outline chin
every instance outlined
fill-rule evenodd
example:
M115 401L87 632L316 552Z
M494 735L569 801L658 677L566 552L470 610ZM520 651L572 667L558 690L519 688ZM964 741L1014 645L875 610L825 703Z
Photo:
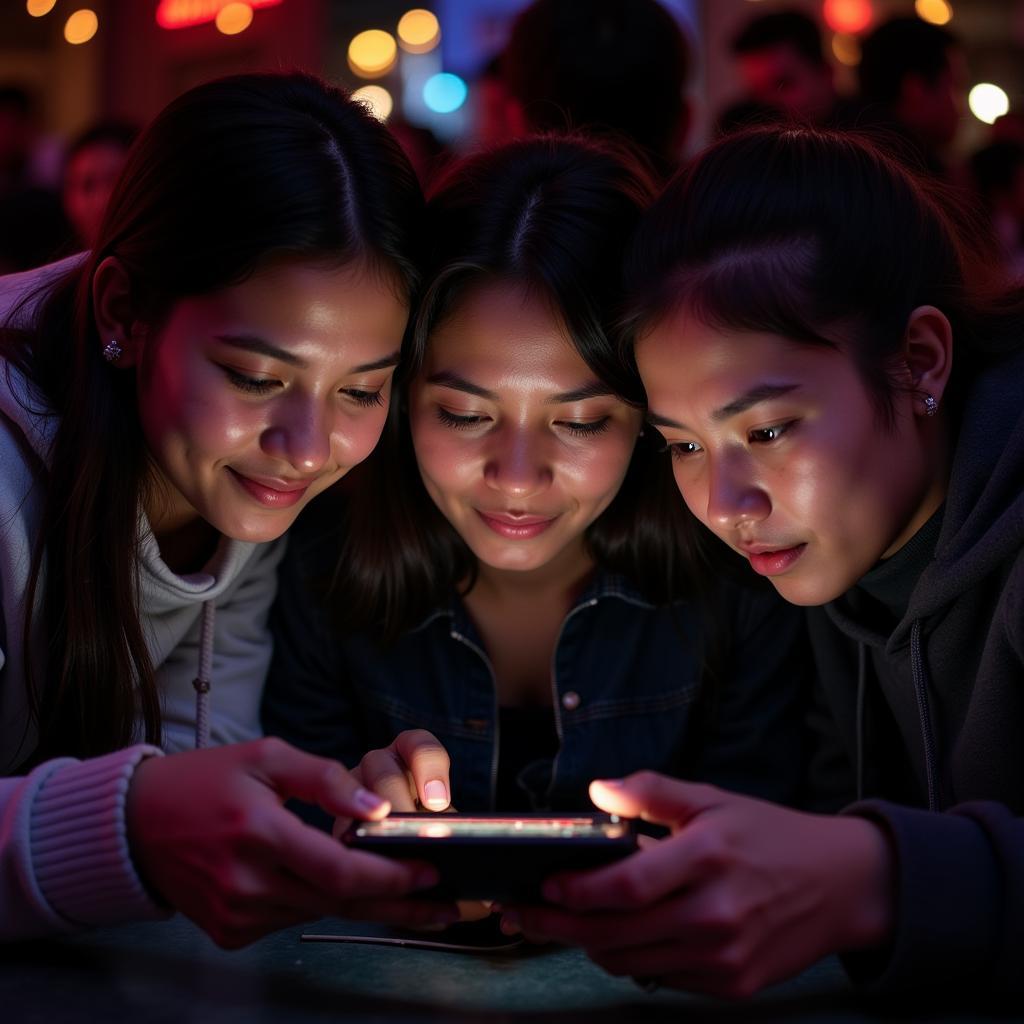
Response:
M789 579L781 576L769 580L782 598L790 604L805 607L821 606L840 597L850 586L839 586L834 581Z
M297 514L296 510L288 509L287 514L283 511L271 514L224 517L220 522L211 519L211 522L220 533L235 540L251 543L264 543L275 540L282 536L293 523Z

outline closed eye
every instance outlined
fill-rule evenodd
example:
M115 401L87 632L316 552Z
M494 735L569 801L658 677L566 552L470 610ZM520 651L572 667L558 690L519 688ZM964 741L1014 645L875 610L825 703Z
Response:
M343 389L342 393L360 405L367 407L379 406L383 405L382 390L371 391L356 389Z
M468 429L477 426L486 420L486 416L476 415L460 415L452 413L446 409L440 406L435 410L440 421L447 426L457 429Z
M265 394L279 386L281 382L272 378L258 378L243 374L227 366L221 365L222 370L233 387L245 393L252 394Z
M559 421L559 425L563 426L572 433L582 436L592 436L604 432L609 428L611 416L605 416L597 420L591 421Z

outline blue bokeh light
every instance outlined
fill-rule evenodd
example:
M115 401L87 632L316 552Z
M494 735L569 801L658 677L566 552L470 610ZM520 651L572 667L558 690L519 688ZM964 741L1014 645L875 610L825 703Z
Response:
M429 109L437 113L447 114L457 110L465 103L468 93L468 89L464 80L457 75L450 73L444 72L433 75L423 84L423 101Z

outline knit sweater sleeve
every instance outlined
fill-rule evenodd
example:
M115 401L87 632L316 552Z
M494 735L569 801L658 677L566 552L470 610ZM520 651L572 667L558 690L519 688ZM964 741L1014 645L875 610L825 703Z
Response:
M85 761L64 758L45 762L26 776L0 779L0 940L8 941L70 931L80 927L100 926L165 917L170 913L151 899L132 863L128 846L125 810L128 787L135 768L144 758L161 754L156 748L141 744Z

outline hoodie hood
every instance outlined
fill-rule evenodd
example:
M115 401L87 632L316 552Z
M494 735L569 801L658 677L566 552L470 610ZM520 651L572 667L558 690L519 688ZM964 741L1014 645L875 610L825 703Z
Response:
M943 522L934 557L921 576L912 595L903 624L932 615L956 600L963 592L977 584L1024 547L1024 351L1001 359L981 372L968 393L960 434L956 444Z
M47 407L45 400L19 370L4 360L0 360L0 413L19 429L32 452L46 465L59 421L57 414ZM3 327L24 328L30 325L39 307L53 285L83 262L85 255L79 254L53 264L32 270L0 278L0 323Z

